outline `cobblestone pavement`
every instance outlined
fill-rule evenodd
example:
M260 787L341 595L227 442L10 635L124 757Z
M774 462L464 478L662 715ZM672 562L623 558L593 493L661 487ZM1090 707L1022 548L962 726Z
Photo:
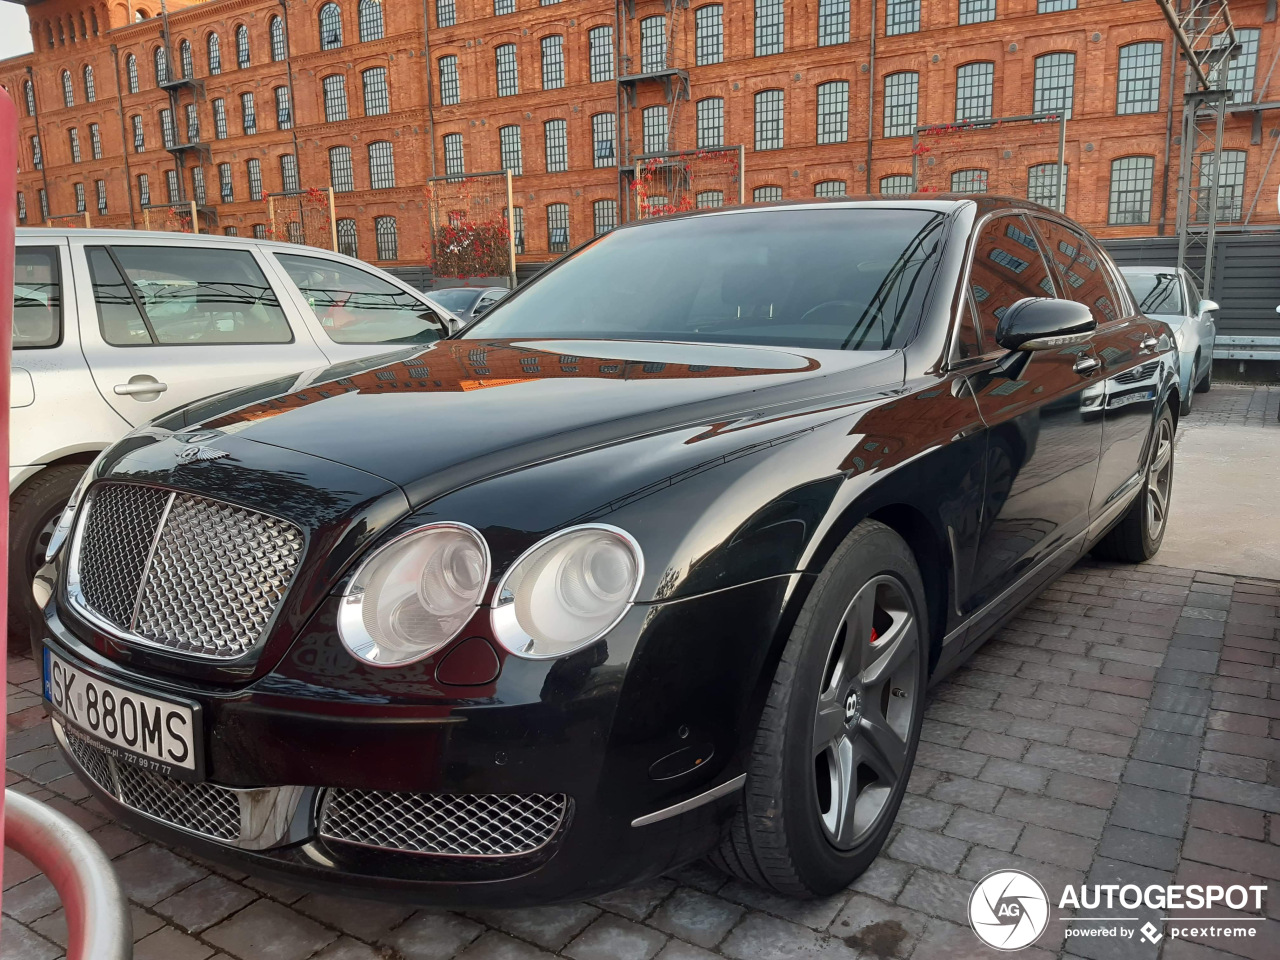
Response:
M1275 960L1280 945L1280 583L1156 566L1117 566L1085 561L1043 594L932 694L911 786L885 852L850 889L825 901L797 902L771 896L695 863L676 874L587 903L514 911L447 912L313 895L246 876L150 842L112 822L60 759L38 699L37 669L29 659L9 660L7 784L69 814L91 832L112 858L132 901L137 960L551 960L552 954L573 960L854 960L861 958L994 958L967 927L967 901L976 881L1001 866L1021 867L1043 882L1055 906L1063 886L1090 883L1266 884L1265 908L1250 915L1217 908L1208 917L1246 917L1258 934L1250 938L1147 941L1067 938L1069 923L1057 909L1043 937L1018 956L1032 958L1207 960L1232 956ZM4 865L2 960L50 960L62 956L66 925L55 893L27 862L10 854ZM1254 399L1238 404L1225 389L1220 404L1248 417ZM1154 911L1104 912L1161 920Z
M1280 423L1280 385L1259 385L1216 382L1209 394L1198 394L1193 397L1193 409L1187 420L1188 425L1209 426L1218 424L1248 426L1274 426Z

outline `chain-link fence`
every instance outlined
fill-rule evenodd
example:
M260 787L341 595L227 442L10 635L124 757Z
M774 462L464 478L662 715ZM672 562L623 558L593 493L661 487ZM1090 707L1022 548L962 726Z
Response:
M429 229L426 252L428 265L436 276L456 279L505 278L515 286L515 256L518 246L522 246L521 223L512 229L512 184L510 172L505 170L496 172L429 178L425 190Z

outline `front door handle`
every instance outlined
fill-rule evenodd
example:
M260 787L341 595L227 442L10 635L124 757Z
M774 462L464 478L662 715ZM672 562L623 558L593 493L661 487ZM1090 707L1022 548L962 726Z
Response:
M1082 357L1073 365L1073 370L1078 374L1083 376L1092 374L1102 366L1101 361L1095 357Z
M162 393L168 389L167 384L153 380L132 380L128 383L114 385L113 391L116 395L125 396L131 396Z

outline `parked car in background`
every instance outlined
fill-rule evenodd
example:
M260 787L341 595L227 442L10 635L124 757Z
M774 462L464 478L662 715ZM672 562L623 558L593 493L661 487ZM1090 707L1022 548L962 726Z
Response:
M29 589L55 524L86 466L105 448L136 426L173 408L213 393L439 339L461 323L448 309L371 265L315 248L219 236L103 230L18 229L16 243L10 436L10 628L35 615Z
M1171 267L1154 265L1127 265L1120 268L1142 312L1167 324L1173 332L1179 353L1180 375L1181 414L1190 413L1194 393L1208 392L1212 385L1213 353L1216 334L1216 319L1214 314L1220 308L1216 302L1201 298L1193 279L1186 271Z
M723 209L620 226L567 255L462 334L397 359L347 363L295 391L277 381L195 403L133 432L99 459L64 516L42 582L45 630L36 647L61 748L96 798L133 829L265 876L367 896L506 907L583 898L661 874L710 852L721 868L785 896L825 896L849 886L885 844L911 775L929 685L949 672L1085 551L1138 563L1160 549L1173 481L1177 362L1168 328L1141 315L1108 256L1071 220L1022 199L929 196Z
M450 287L432 290L430 295L437 301L466 321L473 320L481 315L510 293L510 289L503 287Z

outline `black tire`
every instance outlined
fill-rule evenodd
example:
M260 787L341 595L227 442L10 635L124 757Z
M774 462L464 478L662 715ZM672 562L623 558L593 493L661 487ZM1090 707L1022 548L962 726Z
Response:
M711 860L722 870L765 888L793 897L822 897L846 887L868 867L886 841L904 793L918 743L926 686L929 632L924 588L915 559L905 541L886 525L868 519L857 526L842 543L815 582L784 649L765 704L747 766L747 780L739 803ZM836 804L836 767L823 772L818 764L834 754L816 749L819 727L833 723L846 731L849 749L842 767L851 771L854 803ZM890 730L893 749L877 752L863 730ZM895 779L880 777L872 765L891 755L901 762ZM851 677L854 654L864 667L853 680L858 693L840 693L840 677ZM880 637L872 630L864 646L851 624L884 624ZM878 666L884 675L873 684L867 680ZM886 643L877 655L871 653L876 642ZM833 828L847 843L831 837Z
M32 594L32 581L36 572L43 563L43 554L50 533L87 467L80 464L66 464L47 468L28 481L10 500L9 532L8 625L11 649L24 649L42 616Z
M1211 358L1203 376L1196 384L1194 388L1194 393L1207 393L1212 389L1213 373L1213 362Z
M1142 488L1129 508L1118 523L1095 546L1092 551L1095 557L1131 563L1140 563L1151 559L1159 550L1167 525L1168 512L1173 488L1174 468L1173 417L1166 406L1155 425L1144 465ZM1167 449L1167 464L1155 469Z

